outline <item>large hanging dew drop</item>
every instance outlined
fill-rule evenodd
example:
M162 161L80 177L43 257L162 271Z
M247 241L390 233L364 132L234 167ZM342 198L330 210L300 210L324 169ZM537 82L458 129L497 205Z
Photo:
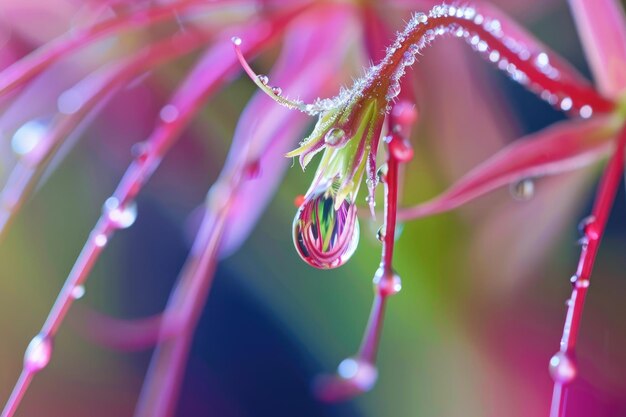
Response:
M339 207L335 210L335 196L332 187L325 187L321 191L310 194L298 210L294 219L293 228L293 237L295 246L301 258L311 266L322 269L329 269L339 267L349 260L355 251L359 240L359 226L356 207L347 199L342 202Z

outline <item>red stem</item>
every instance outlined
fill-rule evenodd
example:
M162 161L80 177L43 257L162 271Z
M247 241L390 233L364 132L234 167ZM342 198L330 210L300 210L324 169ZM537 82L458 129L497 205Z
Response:
M365 96L384 96L394 78L394 73L411 44L419 44L429 30L435 33L438 28L442 28L444 33L450 33L458 28L467 31L467 35L461 35L469 40L475 35L489 46L484 52L496 51L500 54L496 64L504 63L503 70L508 70L510 64L523 73L529 80L528 87L537 94L544 90L561 98L567 97L571 99L571 105L563 107L563 110L579 110L585 106L590 106L593 112L609 112L615 107L614 103L598 94L593 88L585 83L566 67L561 65L558 59L550 59L550 64L558 71L558 75L551 78L533 64L542 51L526 51L528 57L522 57L520 52L514 51L505 44L505 39L510 39L502 31L487 30L484 23L488 21L488 16L480 15L477 10L476 16L481 16L480 20L447 15L429 17L425 22L418 24L407 33L404 39L380 69L380 77L389 81L381 83L375 83L368 88L372 89L366 92ZM549 58L553 57L546 53Z
M573 288L571 296L568 302L568 308L561 340L559 353L551 360L551 369L555 381L550 416L555 417L563 417L565 412L565 400L568 386L576 375L575 361L574 354L583 311L585 298L588 290L590 277L596 258L599 247L624 169L624 153L626 145L626 127L622 127L613 155L606 167L598 188L591 216L585 219L582 224L583 230L582 247L576 274L572 279ZM567 364L571 364L571 371L566 375L558 372L558 365L567 366L560 361L567 361Z

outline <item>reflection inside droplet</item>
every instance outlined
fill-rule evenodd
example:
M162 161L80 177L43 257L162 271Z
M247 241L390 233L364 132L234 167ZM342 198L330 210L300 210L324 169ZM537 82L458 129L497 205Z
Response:
M347 198L335 209L335 192L333 187L326 186L308 196L296 214L293 225L293 237L295 246L302 259L310 265L322 269L336 268L344 264L355 252L359 239L359 223L356 215L357 211L356 206Z

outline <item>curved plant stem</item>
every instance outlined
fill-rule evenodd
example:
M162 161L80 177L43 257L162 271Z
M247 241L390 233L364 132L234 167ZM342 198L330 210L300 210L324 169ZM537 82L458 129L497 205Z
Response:
M171 109L176 111L177 117L160 121L150 138L143 144L142 150L124 175L112 197L108 199L102 214L92 231L69 275L39 334L34 340L42 343L49 348L48 357L51 352L52 341L74 300L75 288L83 285L100 254L116 229L130 226L122 220L128 216L128 210L132 211L133 199L157 167L165 154L178 137L184 127L200 109L205 100L230 76L238 70L236 59L224 53L231 47L227 41L222 41L209 51L192 72L169 105ZM11 417L14 413L35 374L45 367L36 368L28 365L32 360L29 354L35 350L29 348L25 356L25 365L1 416ZM246 30L249 34L248 53L254 53L259 48L267 44L284 26L286 13L275 20L268 31L259 31L255 25ZM293 12L288 16L293 17Z
M571 296L568 302L568 308L559 350L550 361L550 371L554 381L553 397L550 412L550 417L565 417L567 389L570 383L575 379L577 372L575 354L576 343L581 321L585 298L588 290L590 277L605 228L624 170L624 154L626 146L626 127L622 127L614 152L606 167L600 182L592 210L592 214L581 222L581 228L583 235L581 242L582 247L576 273L571 280L573 287Z
M558 108L569 112L578 111L582 117L588 117L594 112L610 112L614 107L614 102L603 97L567 66L562 64L558 58L542 49L529 49L525 43L526 39L518 39L518 31L513 30L509 33L500 21L489 16L489 10L484 14L478 9L443 5L434 7L428 16L421 14L415 15L405 30L376 70L377 79L386 81L381 83L374 83L365 90L365 96L384 95L391 84L404 74L397 72L407 54L413 54L411 47L420 50L438 36L449 34L465 39L473 48L482 54L500 69L506 72L514 79Z
M32 193L46 168L64 143L68 141L68 137L80 134L79 126L84 127L86 121L98 111L104 103L125 85L140 74L188 53L202 46L212 35L212 31L201 32L188 30L144 49L114 65L103 74L93 75L72 89L81 90L81 84L88 84L80 107L70 114L60 114L55 117L51 127L36 148L18 160L0 194L0 238L6 230L14 216ZM97 84L94 89L92 84Z
M114 17L84 29L73 31L43 46L7 68L0 73L0 97L14 89L24 84L39 74L59 59L103 37L130 30L141 29L171 19L177 18L180 13L185 13L194 8L212 8L229 0L222 0L217 3L209 3L204 0L179 0L164 5L152 7ZM251 2L243 2L247 4Z

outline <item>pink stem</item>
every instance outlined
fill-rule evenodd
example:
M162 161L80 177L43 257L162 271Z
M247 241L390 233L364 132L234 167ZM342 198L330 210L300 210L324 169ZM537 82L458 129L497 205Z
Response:
M579 111L585 118L593 112L609 112L615 107L614 103L598 94L594 89L572 73L556 59L545 52L525 49L522 42L510 37L499 28L499 23L492 25L493 20L487 15L482 15L478 9L467 8L473 11L472 17L453 15L449 10L457 11L457 7L437 6L433 10L445 10L445 12L433 13L421 23L416 25L407 32L405 38L380 68L380 77L388 82L373 83L365 93L366 96L384 96L390 84L394 79L394 75L411 45L424 45L433 40L437 35L454 34L467 40L477 50L481 52L502 70L506 71L513 77L518 76L520 82L526 85L531 91L543 96L547 93L546 99L551 101L550 96L554 97L552 104L566 111ZM492 57L491 52L498 53ZM480 41L485 42L482 47Z
M622 127L615 150L605 170L599 185L591 216L587 217L581 224L583 235L581 242L582 248L576 273L571 279L573 287L571 296L568 302L568 308L559 350L550 361L550 371L554 382L554 386L550 417L564 417L568 385L575 379L577 372L575 360L575 353L576 343L581 321L585 298L588 290L590 277L599 247L614 200L624 169L624 153L626 145L626 127Z
M177 110L178 117L161 121L144 146L144 150L129 167L113 195L106 203L103 213L92 231L68 277L39 334L31 343L25 357L23 375L17 382L1 416L6 417L12 416L29 385L33 375L45 367L51 353L52 341L74 300L75 289L83 284L89 275L93 266L115 230L130 225L120 225L120 219L129 208L134 198L157 167L164 155L178 137L183 128L199 110L210 94L238 69L236 59L224 59L223 48L231 49L229 42L223 42L197 66L197 70L190 75L171 104L171 108ZM284 28L286 19L294 16L295 11L282 15L274 21L269 31L259 31L256 26L250 28L249 41L246 45L250 54L264 46ZM41 349L29 349L35 340L46 347L47 360L43 366L33 366L32 361L38 365L42 363L39 358ZM39 355L33 358L31 352Z
M107 99L131 80L143 72L190 52L204 44L211 36L211 32L186 31L183 33L172 37L144 49L132 57L128 58L117 64L104 76L105 80L86 98L78 110L68 115L58 115L49 131L35 149L20 159L12 171L7 182L0 194L0 237L6 229L15 214L32 193L39 178L68 136L77 133L77 127L90 116L94 114Z
M360 348L356 355L343 361L339 366L338 377L323 377L316 388L318 396L325 401L337 401L346 399L367 391L372 388L377 378L376 363L376 357L381 338L385 308L388 297L397 294L401 288L401 279L395 272L392 265L395 237L399 173L400 164L410 161L414 155L412 149L403 136L410 128L410 124L404 124L405 121L415 122L416 117L408 117L392 110L389 120L390 134L384 139L388 146L387 171L381 179L384 183L385 191L385 211L383 247L380 265L374 277L375 294L369 318ZM406 102L400 102L399 106L410 112L414 111L413 106L406 106Z
M0 97L27 82L61 58L103 37L124 31L143 28L176 17L194 7L215 7L215 3L208 3L204 0L179 0L165 5L153 7L112 18L85 29L70 32L45 45L10 66L0 73Z

